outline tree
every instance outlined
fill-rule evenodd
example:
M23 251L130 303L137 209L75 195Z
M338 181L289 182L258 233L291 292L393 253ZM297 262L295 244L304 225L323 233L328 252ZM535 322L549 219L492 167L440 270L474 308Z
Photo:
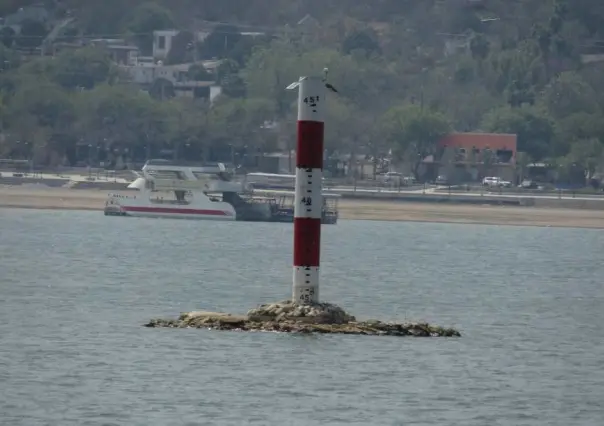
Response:
M575 143L580 140L584 140L595 139L604 140L604 123L601 118L601 114L592 114L584 112L577 112L569 115L556 121L556 137L552 144L552 155L557 156L564 156L568 154Z
M167 9L154 2L146 2L141 4L132 11L132 14L126 24L127 30L131 32L135 40L143 55L151 55L153 44L153 31L160 30L171 29L175 27L175 23L171 12Z
M444 168L444 173L449 183L449 185L457 183L456 169L455 165L456 159L456 155L455 148L449 147L445 147L440 158L440 165L443 170Z
M518 181L519 183L523 181L527 173L528 167L532 162L532 160L529 155L524 152L518 151L516 157L516 162L518 174Z
M395 153L398 158L406 160L410 163L415 177L419 180L419 167L427 156L436 154L438 142L451 131L451 125L446 117L441 112L425 110L414 105L395 107L389 110L382 119L386 138L395 146Z
M237 45L241 41L242 36L238 28L232 25L217 25L214 29L202 42L199 48L202 59L222 58L226 58L229 54Z
M189 68L187 73L188 79L195 81L213 81L214 77L205 69L202 64L192 64Z
M62 52L54 59L50 59L55 63L54 70L49 77L66 89L81 88L89 90L99 83L113 81L117 76L117 68L103 48L88 47L79 50Z
M17 38L17 44L19 47L32 49L41 46L42 43L48 32L44 24L38 21L30 20L26 20L21 23L21 30L19 35Z
M583 139L578 141L572 145L571 150L567 157L568 163L576 164L584 170L586 179L590 179L594 175L596 171L604 165L604 146L600 140L591 138L593 139Z
M36 118L38 125L44 127L58 127L64 119L69 121L73 119L75 114L75 109L72 98L58 86L49 81L40 80L42 81L27 81L27 83L21 86L11 98L7 114L11 121L22 115L29 115Z
M575 72L564 72L557 76L546 86L541 95L540 102L555 119L563 119L569 115L582 112L590 114L599 113L600 111L595 90Z
M180 31L177 35L172 38L171 47L166 59L166 64L178 64L190 62L194 60L193 54L196 47L193 33L189 31Z
M10 48L13 46L15 39L16 34L14 30L10 27L4 27L0 29L0 40L5 47Z
M61 2L64 10L68 10L77 20L79 28L83 34L90 35L101 35L120 34L128 30L127 25L133 18L132 11L135 11L140 1L138 0L104 0L101 2L74 0L62 0Z
M215 73L208 73L197 64L190 68L189 78L200 81L215 79L224 94L210 105L203 101L178 99L169 80L158 80L150 89L150 96L124 80L118 81L117 68L102 51L89 48L60 53L53 58L30 58L22 65L20 54L5 48L13 45L21 51L37 47L48 34L44 24L25 21L23 37L13 36L10 23L31 0L5 0L0 6L6 25L0 36L0 90L3 95L5 133L39 141L46 138L45 149L67 151L72 162L76 157L77 138L88 138L126 147L133 156L151 155L145 149L175 150L184 143L194 154L203 149L205 157L232 148L274 149L278 135L284 140L293 136L296 108L295 93L283 89L302 75L320 74L324 67L329 68L329 80L339 90L338 96L330 96L325 145L329 150L377 158L391 147L406 158L417 157L418 139L410 140L409 120L388 118L383 112L411 102L428 117L441 110L458 131L485 130L518 134L518 147L537 161L579 162L579 152L586 151L587 140L604 140L601 116L604 109L604 79L598 64L582 64L583 54L601 54L604 35L604 10L597 0L508 1L492 0L487 2L387 0L350 4L345 0L253 0L169 2L165 0L105 0L101 2L62 0L60 7L51 12L60 19L69 12L76 20L71 24L89 39L130 37L141 45L143 55L151 55L153 30L172 29L178 30L167 62L191 62L196 57L224 59ZM216 22L236 22L238 26L218 25L202 43L194 43L192 22L200 18ZM308 12L320 23L312 38L297 37L305 29L295 23ZM442 49L447 32L470 45L458 52ZM242 36L243 27L242 23L268 35ZM75 120L53 115L64 102L68 117L75 110ZM276 124L269 129L262 128L264 119ZM48 97L45 105L36 90ZM202 124L192 124L197 116ZM115 117L112 108L121 112Z
M176 122L174 104L157 102L148 94L136 89L122 86L113 86L105 84L97 86L91 91L85 94L85 103L81 108L78 120L78 130L82 138L90 140L96 145L102 145L108 150L121 149L139 156L149 158L153 152L157 152L171 140Z
M243 98L246 94L246 86L244 81L240 74L240 68L236 61L230 59L226 59L218 66L216 77L216 81L221 85L223 94L232 98Z
M260 98L252 98L243 100L224 98L213 107L210 111L208 119L210 130L215 143L229 143L236 146L242 147L246 145L253 147L259 147L263 142L263 138L262 127L266 121L271 121L274 117L274 104L268 100Z
M490 49L490 43L486 37L482 34L474 33L470 40L470 49L472 56L474 59L482 61L486 59L489 53Z
M76 119L76 108L73 97L66 93L57 85L47 80L34 80L23 77L24 84L20 85L5 109L6 124L11 135L11 145L15 150L17 141L22 144L27 143L29 150L28 155L34 155L34 145L38 146L36 158L45 157L50 151L63 152L68 149L65 140L60 137L60 133L70 128Z
M243 67L249 58L255 48L268 45L271 40L271 36L243 35L228 52L227 58L236 62L241 67Z
M0 45L0 72L2 73L18 68L21 64L21 59L19 55L17 55L15 51L4 46L5 45Z
M554 124L550 117L541 110L537 108L529 106L519 108L502 107L492 110L485 115L482 126L484 130L492 132L501 133L516 134L518 141L518 150L525 152L536 161L541 160L548 156L550 149L550 145L553 140L555 135Z
M492 150L487 148L482 150L480 154L481 173L481 177L483 178L491 174L491 170L496 160L496 157Z
M363 30L358 30L353 32L345 38L342 44L342 49L345 54L349 54L356 50L361 50L370 55L375 53L377 54L381 53L381 49L377 40L377 35L370 29Z

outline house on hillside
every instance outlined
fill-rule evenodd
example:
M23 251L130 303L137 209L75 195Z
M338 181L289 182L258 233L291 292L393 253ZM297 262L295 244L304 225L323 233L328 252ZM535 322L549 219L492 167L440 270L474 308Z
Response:
M121 65L120 69L126 73L132 81L161 99L167 99L173 97L203 98L213 102L222 92L222 88L213 81L195 81L188 78L189 67L193 64L185 64L165 65L160 61L157 63L138 63L134 65ZM209 61L211 66L216 61ZM200 62L201 65L205 67L205 62Z
M160 30L154 31L153 44L153 58L156 60L165 60L172 46L173 39L179 34L181 30L171 29L169 30ZM211 33L214 27L210 25L206 25L201 29L194 32L195 42L200 43L204 41ZM245 37L256 37L264 35L266 34L262 32L241 32L241 35Z
M113 62L119 65L135 65L138 63L139 53L139 49L137 46L130 44L123 39L110 39L98 38L100 39L87 40L65 41L61 41L53 43L52 48L52 54L54 55L67 50L77 50L87 46L93 46L102 48L106 51Z
M181 30L171 29L169 30L157 30L153 32L153 58L156 60L164 60L167 58L171 48L173 39L180 33ZM202 31L196 31L194 34L196 42L202 42L209 34L211 30L204 30Z
M139 53L139 49L137 46L130 44L123 39L94 39L89 42L92 46L101 47L107 51L112 61L119 65L128 65L132 66L136 65Z

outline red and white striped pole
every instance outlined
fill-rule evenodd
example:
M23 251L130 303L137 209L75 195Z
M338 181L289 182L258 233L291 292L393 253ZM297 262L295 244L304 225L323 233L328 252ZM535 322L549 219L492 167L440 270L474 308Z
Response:
M292 83L287 89L298 89L298 111L295 190L293 268L293 288L292 301L301 304L317 303L319 299L319 274L321 242L321 225L323 205L322 186L323 153L324 149L324 115L326 104L326 84L324 78L316 77L301 77L298 82Z

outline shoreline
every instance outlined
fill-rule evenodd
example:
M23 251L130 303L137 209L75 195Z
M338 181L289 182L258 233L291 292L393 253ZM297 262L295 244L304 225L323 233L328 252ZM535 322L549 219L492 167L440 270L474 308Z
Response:
M554 227L564 227L604 229L604 210L545 207L532 207L475 205L390 201L386 200L340 199L339 204L340 220L362 220L470 224ZM73 189L44 187L0 186L0 208L16 209L102 211L108 191L89 189Z

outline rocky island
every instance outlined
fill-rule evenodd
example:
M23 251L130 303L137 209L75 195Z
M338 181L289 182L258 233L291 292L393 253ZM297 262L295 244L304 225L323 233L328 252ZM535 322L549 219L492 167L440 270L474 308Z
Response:
M458 337L462 335L455 329L436 326L425 323L400 323L384 322L376 320L359 321L340 307L331 303L299 304L288 301L262 305L251 310L245 315L235 315L227 313L200 311L195 311L181 314L178 319L152 319L145 327L190 328L202 328L218 330L247 331L263 331L305 333L370 335L404 336L427 337Z

